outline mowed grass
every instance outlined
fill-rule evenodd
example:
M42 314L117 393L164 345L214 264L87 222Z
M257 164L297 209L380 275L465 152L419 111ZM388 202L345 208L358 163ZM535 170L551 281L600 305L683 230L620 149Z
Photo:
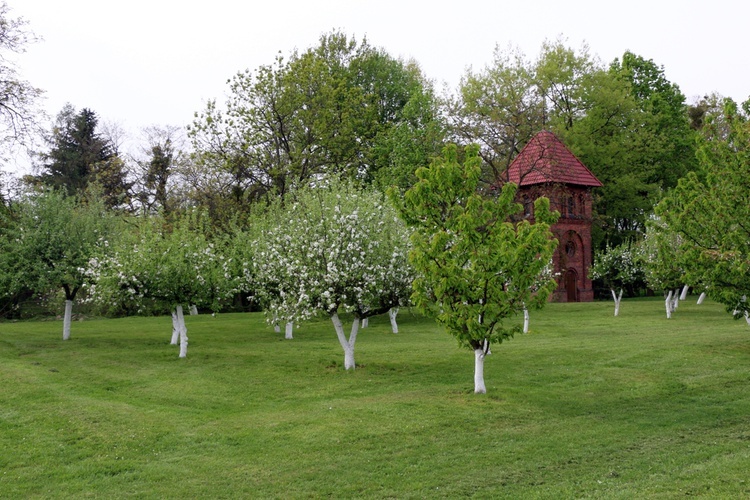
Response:
M390 334L387 317L374 318L356 341L356 372L343 371L343 355L329 320L303 324L291 342L272 331L258 313L186 317L190 342L188 359L178 359L178 347L169 345L172 319L165 317L74 322L71 341L61 341L61 322L0 323L0 498L457 498L666 498L696 496L733 498L750 497L750 327L733 319L716 303L697 305L691 296L668 321L660 299L624 300L620 317L614 319L612 303L549 304L544 311L532 312L531 333L494 347L485 364L487 395L473 395L473 355L428 319L401 312L399 335Z

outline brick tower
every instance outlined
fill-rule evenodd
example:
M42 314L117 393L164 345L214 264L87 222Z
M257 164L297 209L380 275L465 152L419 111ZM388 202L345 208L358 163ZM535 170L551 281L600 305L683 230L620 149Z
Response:
M553 259L554 270L558 278L558 286L550 299L559 302L593 301L593 290L591 281L588 277L588 269L592 262L591 228L592 224L592 189L603 185L589 169L580 162L555 135L548 131L542 131L531 139L509 166L505 180L516 183L519 187L516 200L524 205L524 217L533 219L533 201L541 195L549 198L552 210L560 211L560 219L551 229L559 243Z

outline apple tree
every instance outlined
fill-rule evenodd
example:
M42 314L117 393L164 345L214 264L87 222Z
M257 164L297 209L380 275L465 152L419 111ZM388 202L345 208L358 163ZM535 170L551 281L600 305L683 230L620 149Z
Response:
M347 370L355 368L354 349L361 321L405 304L408 299L411 271L405 260L408 250L407 230L396 213L378 192L360 189L349 183L330 179L321 186L298 189L276 213L269 215L276 222L269 225L254 245L254 267L258 286L263 292L269 321L300 322L321 313L329 316L345 355L344 365ZM339 312L350 312L354 317L348 338Z

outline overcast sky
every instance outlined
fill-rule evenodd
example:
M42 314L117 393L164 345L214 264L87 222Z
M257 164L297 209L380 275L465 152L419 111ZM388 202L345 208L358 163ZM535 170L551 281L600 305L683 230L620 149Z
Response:
M12 17L23 17L42 41L33 45L18 60L20 74L47 93L43 106L53 118L67 102L94 110L104 120L119 123L135 137L144 125L187 125L208 99L224 100L227 79L239 71L271 63L277 53L315 46L320 35L336 28L385 49L393 56L417 60L427 76L454 89L467 68L481 69L491 61L494 47L518 46L530 59L535 59L544 40L563 36L570 47L579 48L584 41L606 63L629 50L664 67L667 78L678 85L689 100L713 91L742 102L750 96L750 68L747 32L750 21L750 3L743 0L630 0L621 2L577 0L464 0L455 2L395 0L244 0L178 1L164 0L7 0Z

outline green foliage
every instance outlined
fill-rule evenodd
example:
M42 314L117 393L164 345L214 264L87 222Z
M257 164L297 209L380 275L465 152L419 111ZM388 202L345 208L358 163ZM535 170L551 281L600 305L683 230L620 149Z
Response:
M94 198L88 191L90 184L96 183L101 191L96 194L111 208L118 207L126 202L130 185L126 179L125 166L114 145L100 134L97 129L99 120L94 111L84 108L78 113L72 105L67 104L58 115L48 140L50 150L40 154L42 173L34 181L53 188L62 190L69 195L84 196Z
M115 229L116 222L101 203L91 202L81 203L74 197L67 197L55 190L33 194L13 205L14 217L6 227L2 228L3 236L0 246L0 280L3 284L2 290L7 296L26 290L41 294L56 289L64 288L66 299L73 300L82 286L87 282L85 268L93 255L104 251Z
M462 345L477 349L486 342L499 342L511 336L518 326L505 326L502 321L523 310L524 306L541 306L557 284L552 278L541 284L539 280L558 242L552 238L549 228L558 216L550 212L547 198L538 199L535 206L535 225L526 221L514 222L510 219L523 209L514 200L516 185L506 184L496 200L483 198L477 192L481 169L477 146L468 148L463 166L458 163L456 146L449 146L444 151L444 157L417 171L418 182L407 192L400 206L403 217L414 229L410 259L418 273L414 286L413 301L424 311L435 316Z
M710 115L704 128L715 131L706 134L699 144L699 170L688 175L665 199L657 208L659 213L681 236L690 258L688 272L691 282L708 286L708 294L739 316L750 312L746 298L750 293L750 206L747 201L750 190L750 116L730 100L725 100L723 114L715 117L723 123L717 127Z
M447 104L451 123L451 131L462 143L476 143L481 145L480 153L485 171L481 180L486 184L492 184L501 178L515 156L526 142L543 127L544 105L535 86L533 68L518 51L503 51L496 47L492 64L479 73L468 72L461 80L458 97Z
M648 222L645 236L638 246L638 259L643 268L646 283L651 289L664 291L665 295L669 290L675 290L684 284L688 278L686 275L684 239L674 229L658 217L654 217Z
M227 192L223 195L233 202L236 208L245 211L247 203L273 195L284 197L314 179L339 176L371 184L376 178L385 183L390 176L399 184L407 183L410 174L425 157L439 138L439 128L432 125L438 118L431 87L415 65L408 65L371 46L366 40L359 42L338 32L321 36L318 45L303 52L294 51L287 60L279 55L274 63L238 74L230 80L229 98L223 110L212 100L204 112L197 115L189 130L199 164L204 170L221 172ZM379 172L394 168L394 176Z
M464 143L478 143L485 171L482 180L488 184L505 181L504 174L510 163L534 134L546 128L554 132L605 185L595 193L594 214L594 246L602 249L607 242L614 245L639 238L645 230L646 219L664 191L676 185L678 179L695 167L693 137L684 97L677 86L666 79L664 71L653 62L628 52L608 68L591 55L586 45L576 51L559 40L544 43L536 61L530 62L520 52L496 50L494 62L481 72L470 72L462 79L458 97L447 105L454 136Z
M88 291L91 300L119 309L145 311L153 302L170 310L179 305L194 305L218 310L222 302L231 297L236 287L235 278L229 274L230 262L224 256L223 252L208 239L208 220L202 212L195 211L178 218L170 228L160 217L140 217L131 221L138 226L122 237L107 254L94 258L88 263L86 272L93 283Z

